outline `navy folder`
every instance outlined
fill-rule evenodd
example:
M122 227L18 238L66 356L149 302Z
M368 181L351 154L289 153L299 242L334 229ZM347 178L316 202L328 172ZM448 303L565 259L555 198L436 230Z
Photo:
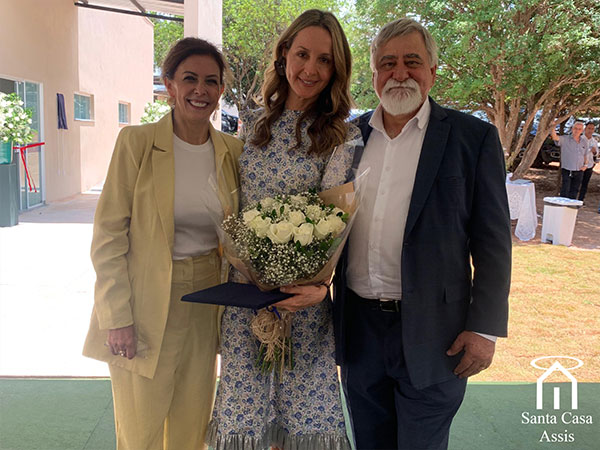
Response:
M188 302L202 303L242 307L257 310L271 305L292 296L292 294L283 293L278 290L263 292L256 285L231 282L227 282L207 289L202 290L183 296L181 300Z

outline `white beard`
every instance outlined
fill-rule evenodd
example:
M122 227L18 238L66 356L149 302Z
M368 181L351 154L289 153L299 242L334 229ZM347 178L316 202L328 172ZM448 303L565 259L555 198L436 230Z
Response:
M421 106L423 99L418 83L410 77L406 81L400 82L390 78L386 83L382 92L381 96L379 96L382 107L388 113L394 116L408 114L413 112ZM392 89L397 87L401 87L406 89Z

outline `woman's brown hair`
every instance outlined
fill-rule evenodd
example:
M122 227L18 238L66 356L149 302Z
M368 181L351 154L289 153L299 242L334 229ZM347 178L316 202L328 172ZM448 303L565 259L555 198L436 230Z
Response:
M311 141L309 153L324 153L345 142L348 128L346 121L352 102L350 93L351 59L350 49L345 35L340 24L332 13L314 9L303 12L282 34L273 50L273 63L267 68L262 88L262 98L264 112L256 123L254 130L255 134L252 143L258 146L267 145L271 139L271 127L284 111L289 88L289 83L281 68L278 73L276 66L284 61L283 52L284 48L289 49L298 32L307 27L318 26L328 31L331 35L334 70L331 80L326 87L319 95L316 101L302 113L296 125L295 134L298 148L301 141L301 124L303 120L314 115L315 119L307 131Z
M172 79L178 67L184 60L193 55L206 55L212 57L220 68L220 82L222 86L228 74L228 67L225 59L223 55L215 45L205 40L197 38L187 37L176 42L171 48L162 64L162 78Z

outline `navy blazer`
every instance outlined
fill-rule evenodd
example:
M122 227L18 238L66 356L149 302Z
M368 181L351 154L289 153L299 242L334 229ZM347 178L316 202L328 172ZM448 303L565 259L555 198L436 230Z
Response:
M461 331L467 330L498 336L507 336L508 304L511 264L511 226L505 184L504 157L496 127L469 115L441 107L431 100L431 112L417 169L405 230L401 258L402 292L401 310L402 324L402 342L406 364L413 387L421 388L456 377L452 372L462 356L448 357L446 351ZM336 335L336 352L338 363L342 364L352 348L345 348L345 331L344 303L347 292L345 277L348 257L344 254L337 268L335 282L334 322ZM371 129L368 123L373 112L369 112L356 119L366 146Z

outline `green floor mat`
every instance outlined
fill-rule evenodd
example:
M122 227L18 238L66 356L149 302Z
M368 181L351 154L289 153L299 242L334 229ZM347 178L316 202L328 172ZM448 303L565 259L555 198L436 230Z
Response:
M540 449L563 450L594 450L600 447L600 383L579 383L578 388L579 405L575 412L570 409L570 385L563 383L544 385L544 410L536 411L536 384L488 384L470 383L464 402L452 426L449 450L533 450ZM114 450L114 428L110 384L108 380L70 379L66 380L0 379L0 450ZM553 410L552 395L555 387L561 388L561 410ZM592 423L573 424L575 415L581 422L592 419ZM552 421L554 417L558 423L543 424L539 421ZM563 412L567 421L572 423L563 423Z

